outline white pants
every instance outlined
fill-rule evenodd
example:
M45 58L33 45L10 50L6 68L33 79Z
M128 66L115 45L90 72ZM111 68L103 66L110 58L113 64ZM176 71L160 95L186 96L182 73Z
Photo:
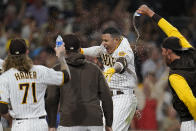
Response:
M39 118L35 119L21 120L13 120L11 131L48 131L48 125L45 119L37 119Z
M2 123L0 121L0 131L3 131Z
M192 120L190 121L186 121L181 123L181 126L180 131L196 131L196 121Z
M112 97L113 101L113 107L114 105L113 112L113 122L112 127L113 131L128 131L128 129L130 125L132 119L135 113L137 104L137 100L135 95L133 94L119 94L121 95L116 95Z
M69 127L59 126L57 130L58 131L103 131L103 126L77 126Z

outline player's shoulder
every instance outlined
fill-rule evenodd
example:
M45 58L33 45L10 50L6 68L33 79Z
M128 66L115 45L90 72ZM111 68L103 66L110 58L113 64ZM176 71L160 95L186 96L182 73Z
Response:
M128 38L123 37L123 38L119 46L116 51L117 55L117 56L122 57L128 54L132 54L133 52L127 39Z
M0 59L0 69L2 69L3 64L4 60Z
M4 61L4 60L0 58L0 63L3 63Z
M89 70L97 70L97 71L101 70L99 66L96 64L90 61L86 60L85 64Z
M41 65L33 65L32 69L30 70L35 71L40 71L40 72L50 69L48 67Z
M5 76L11 73L13 73L17 71L17 69L13 68L10 69L6 71L2 71L1 76Z
M125 51L132 50L129 42L127 38L123 37L118 49L116 50L120 50L118 51L123 50Z
M0 81L7 81L7 79L12 75L9 75L15 71L15 69L11 69L13 68L10 69L6 71L1 73L0 77Z

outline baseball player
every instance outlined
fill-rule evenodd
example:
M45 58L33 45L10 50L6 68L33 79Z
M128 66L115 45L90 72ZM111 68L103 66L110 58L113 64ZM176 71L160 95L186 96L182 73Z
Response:
M4 61L1 59L0 60L0 69L2 69L2 66Z
M3 127L1 121L0 124L0 131L3 131ZM1 116L0 118L1 120Z
M113 28L108 28L103 31L102 36L102 42L100 46L95 46L81 49L81 53L94 57L100 57L104 66L104 73L106 78L107 78L109 86L111 90L113 102L114 109L113 110L113 122L112 129L115 131L127 131L129 127L131 121L136 109L137 101L136 97L134 94L134 89L137 85L137 77L135 72L134 61L134 55L129 43L127 39L121 35L117 29Z
M3 60L1 58L0 61L0 73L2 70ZM3 129L1 121L1 114L0 116L0 131L3 131Z
M195 81L196 73L196 58L195 60L196 55L196 51L181 33L174 27L163 18L158 15L148 7L146 5L142 5L137 11L138 13L146 15L153 19L158 25L167 35L168 37L163 41L162 46L162 54L165 61L167 65L170 69L169 76L168 81L169 79L169 86L171 90L171 93L173 97L172 101L173 105L177 112L180 118L181 122L181 126L180 130L183 131L196 131L196 85Z
M111 127L113 120L113 104L112 99L108 85L100 69L93 63L89 62L85 59L84 55L80 54L80 41L75 34L67 34L62 37L65 43L66 55L66 60L68 64L70 71L72 77L70 81L65 84L66 88L59 88L49 87L47 90L46 105L46 109L48 116L48 124L50 128L50 131L55 130L56 125L56 121L57 111L59 107L60 118L60 122L57 130L60 131L103 131L103 124L102 117L104 114L105 118L105 127L106 131L112 131ZM59 63L54 67L55 71L59 69ZM102 103L102 108L100 105L100 100Z
M70 77L67 71L68 69L64 57L64 45L56 49L56 54L58 57L61 64L61 71L56 71L40 65L32 65L32 61L27 55L28 50L25 41L22 39L15 39L11 41L9 49L9 53L7 57L4 62L3 69L5 71L0 77L0 114L3 114L7 118L13 118L12 125L12 131L48 131L48 126L45 118L46 114L45 108L44 97L47 85L60 85L68 81ZM8 103L10 103L12 109L8 112Z

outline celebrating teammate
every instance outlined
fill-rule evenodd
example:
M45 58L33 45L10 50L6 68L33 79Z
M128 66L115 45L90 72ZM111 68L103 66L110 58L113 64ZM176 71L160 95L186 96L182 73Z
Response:
M195 50L189 43L180 33L180 32L163 18L162 18L151 10L150 8L145 5L142 5L137 11L138 13L146 15L153 19L156 23L157 22L159 27L167 34L168 38L165 39L162 44L162 54L166 63L170 68L169 79L169 84L173 98L172 102L174 107L178 113L182 122L181 125L181 131L195 131L196 129L196 84L195 80L196 76L196 52Z
M45 118L46 114L44 100L45 91L48 84L59 85L63 84L69 80L69 75L67 71L68 70L64 56L64 45L56 49L56 54L58 57L61 64L61 71L56 71L40 65L32 65L32 60L28 56L28 50L25 41L22 39L15 39L11 41L8 55L4 62L3 67L4 73L0 77L0 112L5 118L9 119L13 119L12 126L12 131L48 131L48 126ZM12 104L11 105L11 109L8 114L8 103Z
M100 46L95 46L87 48L83 48L81 51L84 55L88 55L94 57L100 57L104 66L104 73L107 79L108 79L108 83L111 90L114 108L114 116L112 128L115 131L127 131L129 127L130 123L131 120L135 112L137 104L137 100L135 95L134 94L134 89L137 85L137 77L135 72L134 61L134 55L129 43L127 39L121 35L119 31L117 29L113 28L108 28L103 31L102 36L102 42Z
M0 74L2 70L2 68L3 60L1 58L0 60ZM0 131L4 130L3 129L3 127L1 121L1 114L0 117ZM0 100L1 100L1 99L0 98Z
M63 40L65 43L66 54L67 56L66 60L68 64L72 78L67 84L65 84L66 88L48 88L46 102L46 109L48 114L49 126L51 131L54 130L58 106L60 103L60 126L58 127L58 131L67 131L65 130L74 131L88 131L86 130L95 131L103 131L103 125L102 116L104 115L106 118L106 125L105 127L106 131L112 131L111 127L113 119L113 104L108 85L101 71L97 66L90 62L86 61L84 55L80 54L80 41L76 35L71 34L63 36ZM102 102L103 107L100 106L100 101ZM59 64L55 68L59 69Z

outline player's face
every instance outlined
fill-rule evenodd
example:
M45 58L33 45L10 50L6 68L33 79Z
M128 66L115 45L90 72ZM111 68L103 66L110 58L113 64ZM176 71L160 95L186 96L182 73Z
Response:
M167 66L171 64L170 54L168 49L162 48L162 55L165 62Z
M108 53L112 53L116 47L117 40L115 39L117 38L113 38L110 34L103 34L102 37L102 43L108 52Z

